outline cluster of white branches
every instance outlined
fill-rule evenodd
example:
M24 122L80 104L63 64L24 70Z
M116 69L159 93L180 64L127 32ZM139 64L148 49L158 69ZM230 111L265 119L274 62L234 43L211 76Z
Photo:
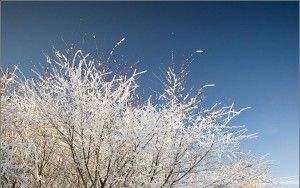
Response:
M244 109L235 112L233 105L223 107L217 104L208 109L198 108L202 101L203 86L195 96L185 95L181 75L177 75L173 69L169 68L163 83L165 90L155 102L150 97L145 101L137 103L137 76L144 73L132 69L129 75L115 75L113 70L101 69L101 65L95 65L96 61L78 50L72 59L68 59L63 53L56 51L55 58L46 57L50 68L46 73L36 73L36 77L29 79L23 78L14 72L10 73L2 71L1 78L1 129L0 182L2 187L112 187L206 187L210 188L221 187L248 188L261 187L269 183L268 171L270 163L263 158L241 151L240 144L243 140L256 137L252 134L248 135L245 127L230 126L230 120L240 114Z

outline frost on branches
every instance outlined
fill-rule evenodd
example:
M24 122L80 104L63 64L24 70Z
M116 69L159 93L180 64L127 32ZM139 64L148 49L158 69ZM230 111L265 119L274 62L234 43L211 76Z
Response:
M219 187L246 188L265 187L271 183L268 174L269 162L263 157L258 157L250 153L243 153L240 149L240 143L246 139L254 138L256 135L249 135L244 127L235 127L230 125L230 120L240 114L244 109L235 112L233 105L227 106L214 105L208 109L199 108L203 98L202 92L206 85L193 96L185 95L183 83L184 71L177 75L172 67L167 70L166 77L163 82L164 90L159 97L139 102L136 90L139 86L136 81L144 73L130 68L127 74L117 74L102 64L78 50L71 58L57 51L54 58L47 57L49 69L40 75L37 71L33 79L28 79L15 72L9 73L2 70L1 79L1 128L0 183L2 187L112 187L145 187L149 188L164 187L187 187L214 188Z

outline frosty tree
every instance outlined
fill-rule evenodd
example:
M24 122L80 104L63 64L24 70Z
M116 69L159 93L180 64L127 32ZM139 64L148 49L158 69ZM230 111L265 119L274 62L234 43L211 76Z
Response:
M202 187L212 188L221 187L244 188L265 187L271 183L268 176L269 162L262 157L241 150L240 144L243 140L254 138L254 134L248 134L245 127L238 127L230 125L230 120L246 109L234 110L233 105L227 106L214 105L207 109L200 108L204 86L192 97L184 92L183 80L186 75L186 70L178 73L172 68L168 68L165 79L163 80L164 92L157 98L150 97L143 101L139 100L136 90L139 86L137 82L137 77L147 73L130 68L126 74L118 74L105 63L98 61L79 50L70 56L55 50L55 58L47 57L49 68L46 72L37 72L34 78L25 78L19 73L2 71L1 78L1 128L0 183L2 187L81 187L88 188L97 187L101 188L130 187Z

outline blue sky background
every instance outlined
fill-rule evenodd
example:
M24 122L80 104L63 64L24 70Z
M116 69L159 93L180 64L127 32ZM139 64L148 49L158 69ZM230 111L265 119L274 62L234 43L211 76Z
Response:
M204 50L203 54L197 56L195 63L191 65L187 88L198 88L207 83L215 83L215 87L206 90L207 104L212 104L216 101L220 101L224 104L235 102L237 108L249 106L253 108L240 115L234 123L245 124L251 133L259 132L259 139L244 143L243 147L259 154L270 153L276 165L271 172L274 177L299 176L299 142L298 107L299 90L298 85L299 37L298 2L159 2L40 2L2 2L1 23L2 67L9 67L16 64L28 75L34 64L46 62L42 52L51 53L52 45L62 49L62 38L66 41L85 41L83 47L85 51L94 50L92 36L95 32L97 45L103 52L108 52L121 38L125 37L126 41L117 51L117 55L125 60L132 61L140 60L139 68L150 71L142 81L148 87L157 88L158 82L151 73L160 74L159 67L164 68L170 64L172 48L175 55L175 64L179 66L185 58L198 49Z

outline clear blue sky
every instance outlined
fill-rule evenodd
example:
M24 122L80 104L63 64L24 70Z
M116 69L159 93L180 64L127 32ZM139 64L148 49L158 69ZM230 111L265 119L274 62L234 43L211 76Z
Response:
M172 48L174 49L175 61L178 64L191 53L197 49L201 49L205 51L191 67L187 87L197 88L206 83L213 83L217 85L206 90L207 102L211 104L215 101L221 101L225 104L235 103L238 108L249 106L253 108L242 114L235 122L246 125L250 131L259 133L259 139L244 144L245 148L260 154L271 153L271 158L277 162L271 173L276 177L287 176L298 176L299 156L299 150L298 99L299 95L298 82L298 62L299 58L298 31L299 24L298 13L298 2L179 2L175 3L167 2L133 2L129 3L121 2L26 2L2 2L1 19L2 66L8 67L16 63L27 74L35 62L45 62L42 52L50 52L52 44L58 47L62 46L61 38L67 41L80 41L86 33L85 41L91 40L92 33L96 34L98 44L100 49L108 51L124 36L127 42L117 51L128 61L140 60L140 68L159 74L159 67L165 67L170 61ZM157 81L150 74L146 83L151 87L156 87ZM86 45L85 50L94 49L92 45Z

